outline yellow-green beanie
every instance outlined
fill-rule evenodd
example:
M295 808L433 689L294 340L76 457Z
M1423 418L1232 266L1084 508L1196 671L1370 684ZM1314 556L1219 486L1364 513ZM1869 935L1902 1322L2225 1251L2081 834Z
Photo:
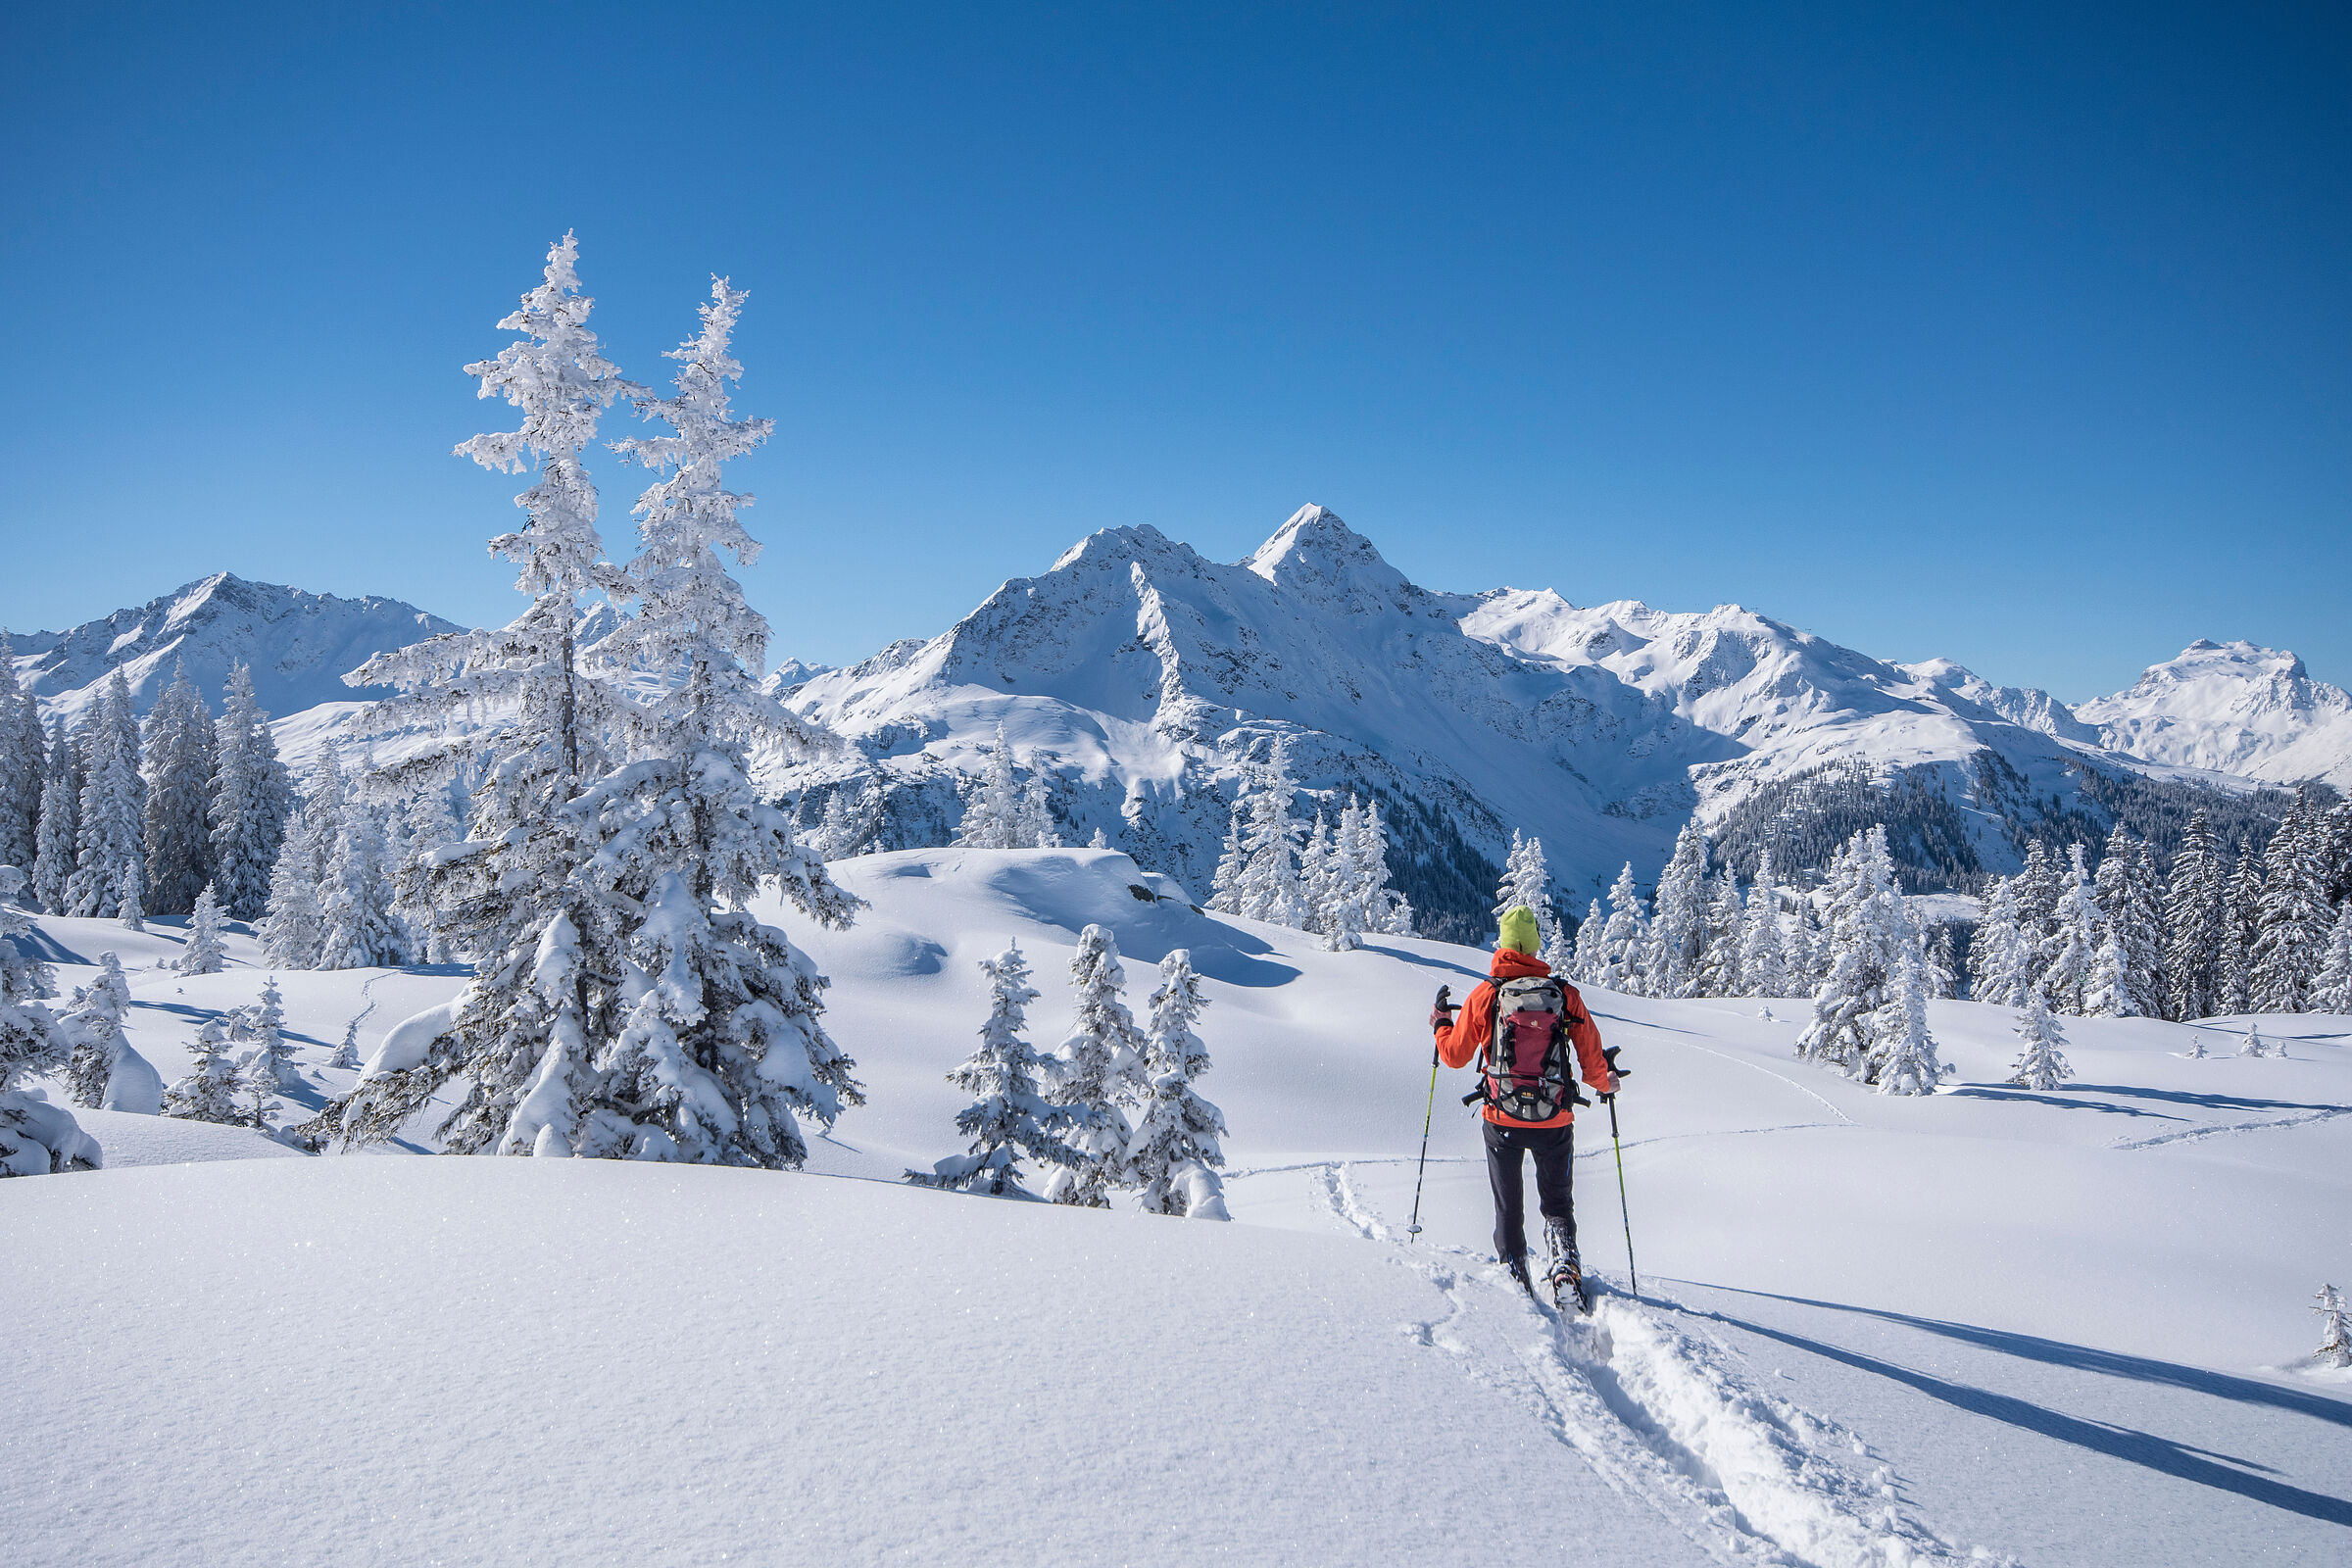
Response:
M1537 921L1532 909L1524 906L1514 906L1502 914L1499 925L1499 946L1533 957L1540 946L1540 935Z

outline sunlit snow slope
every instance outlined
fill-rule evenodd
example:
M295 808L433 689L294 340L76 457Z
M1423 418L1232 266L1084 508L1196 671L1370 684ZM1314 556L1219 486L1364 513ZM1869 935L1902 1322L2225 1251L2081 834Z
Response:
M1419 1241L1404 1238L1430 1067L1423 1017L1438 983L1467 989L1483 956L1420 940L1327 956L1300 934L1198 913L1117 853L932 851L870 857L835 868L871 906L846 934L784 921L833 977L828 1024L856 1055L871 1101L817 1146L811 1175L399 1157L253 1160L255 1134L91 1112L114 1169L0 1184L0 1319L13 1325L0 1510L24 1562L432 1561L1495 1562L1881 1564L2010 1556L2034 1564L2339 1563L2352 1545L2352 1383L2303 1368L2316 1286L2352 1277L2352 1019L2264 1018L2286 1060L2185 1055L2234 1051L2243 1023L2068 1022L2076 1083L2046 1096L2006 1089L2007 1011L1937 1003L1932 1019L1957 1077L1932 1100L1886 1100L1789 1056L1803 1004L1590 998L1607 1039L1626 1048L1625 1168L1646 1304L1611 1296L1592 1325L1558 1325L1519 1300L1488 1259L1488 1197L1460 1074L1442 1075ZM985 1007L974 960L1017 938L1040 972L1033 1037L1050 1049L1070 1017L1063 965L1085 922L1114 926L1139 1005L1160 954L1185 945L1207 979L1208 1093L1229 1116L1233 1225L1056 1210L914 1191L891 1180L955 1149L947 1069L968 1052ZM359 1048L463 982L447 973L281 976L315 1102L350 1081L321 1063L356 1015ZM132 1043L168 1079L205 1011L251 999L259 970L193 980L133 968ZM1586 1113L1577 1169L1587 1258L1618 1293L1628 1285L1605 1114ZM54 951L150 964L177 935L45 918ZM1495 1474L1520 1477L1547 1517L1497 1526Z

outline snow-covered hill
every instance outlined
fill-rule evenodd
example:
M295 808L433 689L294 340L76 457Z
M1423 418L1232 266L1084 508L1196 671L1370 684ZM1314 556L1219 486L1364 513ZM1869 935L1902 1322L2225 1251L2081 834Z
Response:
M1931 1022L1958 1075L1936 1097L1890 1101L1790 1056L1803 1004L1588 998L1633 1073L1623 1102L1626 1179L1645 1302L1610 1298L1592 1325L1559 1325L1523 1303L1492 1264L1477 1128L1443 1076L1417 1242L1404 1237L1430 1071L1423 1016L1437 983L1462 989L1484 955L1413 938L1332 956L1296 931L1197 913L1117 853L924 851L862 858L835 869L871 906L846 933L788 923L832 978L827 1025L858 1059L870 1101L816 1144L808 1175L494 1159L272 1158L251 1134L92 1112L110 1170L0 1183L0 1319L17 1327L0 1410L13 1437L0 1487L13 1562L231 1562L299 1553L352 1563L564 1559L1025 1562L1738 1563L2329 1564L2352 1537L2352 1383L2306 1369L2312 1290L2352 1273L2341 1216L2352 1193L2352 1018L2265 1017L2286 1060L2227 1056L2238 1022L2066 1021L2077 1081L2046 1095L2007 1088L2008 1010L1938 1002ZM1051 1046L1070 1020L1065 964L1085 922L1111 923L1139 1000L1152 958L1185 944L1206 979L1207 1093L1227 1113L1232 1225L1049 1209L903 1189L892 1179L957 1147L946 1070L969 1050L987 1005L974 961L1017 938L1039 974L1032 1038ZM115 947L131 965L131 1043L171 1077L205 1013L251 999L263 976L241 932L228 973L187 981L152 966L178 934L43 917L43 945L82 959ZM356 1018L360 1049L463 982L450 972L282 975L308 1107L350 1081L322 1063ZM1628 1281L1604 1115L1586 1113L1576 1169L1587 1258L1620 1292ZM1496 1475L1543 1502L1543 1517L1497 1517Z
M2352 693L2311 677L2298 656L2240 640L2220 644L2200 639L2173 660L2150 666L2130 690L2075 707L2075 717L2097 728L2100 744L2135 757L2280 783L2319 778L2352 791Z
M215 709L234 663L250 664L260 707L280 719L328 703L349 703L356 695L339 677L374 656L458 627L402 602L371 596L355 600L243 579L222 571L141 605L64 631L14 635L7 640L21 682L39 699L44 719L61 714L74 725L116 668L122 669L140 712L151 707L180 662Z

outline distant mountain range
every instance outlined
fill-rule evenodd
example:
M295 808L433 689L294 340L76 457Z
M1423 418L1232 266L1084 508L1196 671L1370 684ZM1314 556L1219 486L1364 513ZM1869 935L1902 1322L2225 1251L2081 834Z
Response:
M1095 832L1204 894L1238 778L1283 739L1299 784L1328 801L1350 791L1379 797L1393 825L1400 880L1439 935L1479 925L1512 829L1541 834L1562 893L1580 911L1627 859L1653 878L1682 823L1696 811L1743 870L1763 848L1802 867L1862 819L1886 820L1914 887L1957 886L2017 865L2024 844L2100 838L2119 816L2164 840L2194 805L2259 817L2284 804L2262 787L2317 778L2352 789L2352 697L2311 677L2291 653L2200 641L2121 694L2072 709L2042 690L1995 686L1948 661L1886 663L1739 607L1672 613L1628 601L1581 609L1548 589L1445 595L1411 584L1332 512L1306 506L1244 562L1220 564L1144 525L1104 529L1076 544L1040 576L1012 579L939 637L899 643L845 670L786 661L768 686L852 744L842 755L777 776L809 815L833 790L880 787L883 843L894 848L945 842L961 811L956 790L1002 724L1024 767L1045 766L1068 839ZM246 660L294 758L336 736L358 698L338 677L375 653L454 627L397 600L341 600L221 575L72 631L12 638L19 672L49 710L77 716L112 667L124 666L145 708L180 658L215 702L231 661Z

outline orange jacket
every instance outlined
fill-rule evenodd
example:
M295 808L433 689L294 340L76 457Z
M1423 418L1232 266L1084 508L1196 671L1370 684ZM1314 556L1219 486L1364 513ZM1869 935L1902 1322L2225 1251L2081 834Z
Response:
M1494 1030L1496 990L1492 980L1479 983L1460 1006L1451 1025L1436 1030L1437 1049L1446 1065L1457 1069L1470 1064L1491 1039ZM1600 1093L1615 1093L1616 1081L1602 1053L1601 1039L1574 986L1562 980L1568 1013L1568 1030L1586 1085ZM1493 956L1490 973L1496 980L1550 974L1549 966L1544 960L1501 948ZM1490 1104L1481 1106L1483 1117L1499 1125L1517 1127L1550 1127L1572 1123L1574 1110L1566 1105L1551 1119L1532 1123L1504 1114Z

